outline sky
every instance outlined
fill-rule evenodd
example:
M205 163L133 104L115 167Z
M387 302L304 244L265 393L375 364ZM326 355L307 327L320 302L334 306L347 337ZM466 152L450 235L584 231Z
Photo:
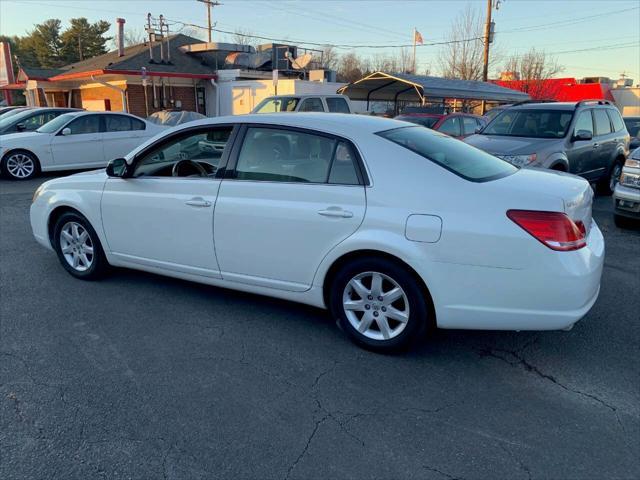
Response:
M445 40L455 17L465 10L468 4L484 16L487 0L376 0L221 0L222 5L215 7L212 13L216 28L233 32L238 30L275 39L286 38L297 44L303 41L344 45L411 45L414 27L422 34L426 45L417 47L417 71L421 72L428 68L436 75L439 69L438 57L441 47L428 44ZM581 78L587 76L604 76L616 79L622 74L634 79L634 84L640 84L640 0L501 0L498 10L493 10L496 35L492 50L497 60L490 72L494 77L509 56L522 54L534 47L555 58L564 69L558 76ZM162 14L172 22L172 29L206 36L206 30L188 26L183 23L206 26L206 5L192 0L0 0L0 33L6 35L24 35L36 24L50 18L59 18L66 26L70 18L85 16L91 21L103 19L113 23L118 15L126 19L126 29L141 33L149 11L155 16ZM356 52L362 55L397 54L397 48L360 48ZM225 34L213 32L214 40L225 40ZM348 52L350 48L339 48L338 52Z

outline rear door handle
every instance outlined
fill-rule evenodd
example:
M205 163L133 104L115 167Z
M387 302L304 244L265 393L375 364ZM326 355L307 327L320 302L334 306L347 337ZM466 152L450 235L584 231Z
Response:
M194 207L198 207L202 208L206 207L210 207L212 204L211 202L207 201L200 197L196 197L189 200L185 202L186 205Z
M593 148L599 148L600 144L598 143L594 143L593 146Z
M343 218L353 218L353 212L348 211L342 209L338 207L330 207L330 208L323 210L318 211L318 214L326 217Z

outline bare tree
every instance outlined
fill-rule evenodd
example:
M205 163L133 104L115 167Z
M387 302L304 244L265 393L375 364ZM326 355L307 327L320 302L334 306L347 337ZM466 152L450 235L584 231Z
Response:
M256 39L252 37L253 33L250 29L241 28L235 30L233 37L233 43L240 45L252 46L255 47L257 43Z
M322 56L322 67L326 69L333 70L337 70L339 63L339 56L335 49L330 46L328 46L323 49Z
M546 82L564 70L564 67L560 66L555 58L547 56L545 52L531 48L528 52L522 55L509 58L504 67L504 73L515 80L519 80L518 88L532 97L536 99L553 99L558 93L560 86L554 83Z
M148 40L148 36L144 29L140 28L134 29L125 29L124 36L124 43L125 47L127 47L144 43ZM114 45L118 41L114 39Z
M412 53L411 53L409 48L402 47L404 48L400 48L399 53L397 58L398 60L398 71L402 73L416 73L414 70L414 65Z
M439 62L443 76L447 78L455 78L469 80L481 80L483 72L483 19L479 11L468 5L465 10L458 15L452 23L450 32L446 38L450 43L444 45L439 53Z
M352 82L361 78L367 69L367 67L361 58L354 52L349 52L341 57L340 60L337 72L337 80L341 82Z

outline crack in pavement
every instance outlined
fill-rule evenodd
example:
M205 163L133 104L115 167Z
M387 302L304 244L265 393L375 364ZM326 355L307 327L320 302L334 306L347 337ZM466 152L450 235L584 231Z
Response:
M463 478L461 477L451 475L445 472L435 468L426 465L422 465L422 467L426 470L434 472L449 480L463 480Z
M306 454L310 446L311 442L316 434L321 424L325 422L331 415L327 414L319 420L316 420L315 425L311 433L307 439L305 446L301 453L300 453L296 459L290 466L285 477L285 480L289 478L294 469Z

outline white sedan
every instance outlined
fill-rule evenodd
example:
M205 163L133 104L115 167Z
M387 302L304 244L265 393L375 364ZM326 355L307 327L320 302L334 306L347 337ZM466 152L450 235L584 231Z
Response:
M109 164L108 169L47 181L34 194L30 221L37 241L55 252L64 268L75 277L91 280L103 274L110 265L138 269L193 281L300 302L328 309L355 342L371 349L388 350L406 346L430 327L461 329L544 330L569 328L588 312L598 297L604 257L604 238L591 216L592 189L584 179L568 174L519 168L443 134L397 121L363 116L313 113L250 115L203 120L172 129Z
M62 115L44 125L37 130L32 132L4 135L0 143L0 169L8 178L20 180L32 178L41 171L48 171L104 167L109 160L123 156L151 137L164 130L164 128L129 114L117 112L92 112L80 111Z

